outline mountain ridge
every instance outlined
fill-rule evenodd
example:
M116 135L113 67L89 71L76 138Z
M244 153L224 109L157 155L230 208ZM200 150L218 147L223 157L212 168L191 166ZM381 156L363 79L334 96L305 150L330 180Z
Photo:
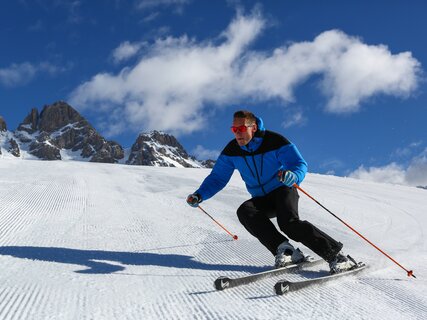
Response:
M77 110L64 101L57 101L50 105L45 105L40 113L37 108L32 108L29 113L14 131L9 131L5 120L0 115L0 157L5 157L25 159L54 160L67 160L109 163L119 163L131 165L138 165L195 168L213 167L213 160L199 161L194 157L190 156L184 148L174 136L161 131L155 130L139 134L128 153L118 142L104 138Z

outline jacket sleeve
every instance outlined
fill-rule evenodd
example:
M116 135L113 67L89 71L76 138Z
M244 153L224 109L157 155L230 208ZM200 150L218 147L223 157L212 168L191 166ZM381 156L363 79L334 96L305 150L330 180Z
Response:
M235 168L233 163L229 157L221 154L218 159L211 172L205 179L199 188L196 192L201 195L202 200L206 200L210 198L224 188L230 179L233 173Z
M296 174L298 179L297 184L299 185L304 179L308 169L307 162L303 158L296 146L292 143L290 143L281 147L278 151L278 154L277 154L279 162L282 164L284 170L289 170Z

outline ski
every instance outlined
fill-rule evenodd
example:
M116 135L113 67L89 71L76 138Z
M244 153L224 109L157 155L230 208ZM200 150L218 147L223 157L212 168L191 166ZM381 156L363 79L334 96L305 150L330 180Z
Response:
M322 276L316 278L298 281L291 281L283 280L279 281L275 284L274 289L277 295L282 295L289 292L294 291L316 284L322 283L336 279L353 274L355 274L365 269L366 265L360 262L353 269L332 275Z
M316 265L324 261L325 260L320 259L316 260L311 258L306 258L308 259L300 263L296 264L289 265L285 267L274 269L252 274L245 276L237 278L231 278L223 276L217 278L214 282L214 286L216 290L222 290L252 283L257 281L275 276L294 270L307 266Z

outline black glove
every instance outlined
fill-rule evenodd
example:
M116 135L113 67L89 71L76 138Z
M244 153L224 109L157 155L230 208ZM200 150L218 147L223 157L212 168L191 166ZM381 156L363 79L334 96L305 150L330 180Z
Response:
M202 201L202 199L200 195L201 194L195 193L188 195L187 200L186 200L189 205L193 207L198 207L199 203L203 202Z

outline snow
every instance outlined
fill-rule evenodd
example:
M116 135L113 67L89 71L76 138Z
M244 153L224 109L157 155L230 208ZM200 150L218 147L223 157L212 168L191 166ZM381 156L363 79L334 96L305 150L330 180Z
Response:
M239 176L235 174L226 188L216 196L202 204L203 208L239 238L236 242L198 209L190 208L185 202L186 196L195 190L210 170L200 169L166 168L104 164L70 161L17 161L1 158L0 163L0 319L427 319L427 251L425 238L427 229L427 190L417 188L375 183L310 173L301 186L327 208L346 221L408 269L413 269L417 279L408 278L404 271L356 235L306 196L300 193L300 217L312 222L345 244L345 252L369 265L368 269L357 275L282 296L274 296L273 285L279 279L298 279L315 276L317 270L327 270L326 262L300 275L291 274L220 292L213 290L213 281L220 275L239 276L266 269L274 263L272 255L244 230L235 214L237 207L249 197ZM301 246L306 254L311 251Z
M180 168L185 167L180 163L173 159L176 159L184 161L188 164L195 168L201 168L201 163L190 158L186 159L182 158L179 154L178 149L179 148L161 144L155 141L145 141L145 143L153 149L155 153L155 157L163 160L163 162L175 167ZM158 151L162 149L166 153L164 155ZM155 134L152 132L147 135L151 137ZM157 163L155 163L154 166L161 166Z
M75 150L77 151L73 151L70 149L60 149L60 151L61 159L64 161L81 161L88 162L91 158L88 157L86 158L81 155L82 151L81 149ZM92 149L94 148L91 145Z
M0 155L0 159L17 159L34 160L38 158L29 153L29 147L30 143L24 143L20 141L15 137L13 133L9 131L0 132L0 149L1 153ZM21 157L17 158L8 151L10 146L9 143L10 139L14 139L18 145L20 150L20 156ZM36 138L32 135L24 131L17 131L17 134L26 139L31 140L31 141Z

